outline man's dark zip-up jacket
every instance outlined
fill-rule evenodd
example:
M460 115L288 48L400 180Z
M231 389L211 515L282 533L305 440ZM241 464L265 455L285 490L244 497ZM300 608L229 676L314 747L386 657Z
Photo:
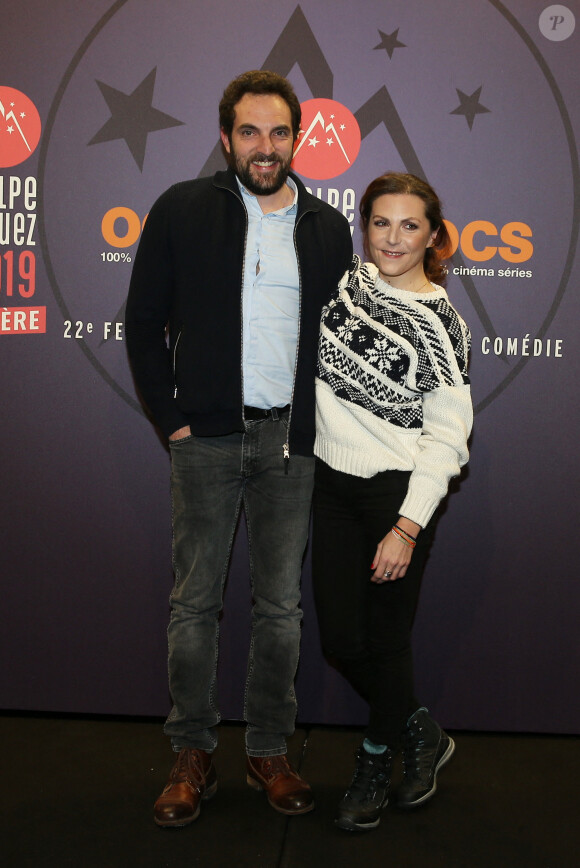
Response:
M247 217L234 172L230 168L212 177L182 182L171 187L155 202L145 223L134 264L126 308L125 332L128 352L137 387L156 424L166 436L189 424L194 435L216 436L243 430L242 319L242 289ZM321 307L328 302L352 258L352 240L348 222L338 211L310 194L298 178L292 176L298 188L298 205L294 235L300 282L300 322L290 421L289 452L311 456L314 439L314 386Z

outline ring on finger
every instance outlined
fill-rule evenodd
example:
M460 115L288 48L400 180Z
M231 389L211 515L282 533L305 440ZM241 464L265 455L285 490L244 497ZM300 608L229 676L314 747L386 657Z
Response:
M392 575L392 571L388 570L386 572L385 570L384 577L386 578L390 578Z

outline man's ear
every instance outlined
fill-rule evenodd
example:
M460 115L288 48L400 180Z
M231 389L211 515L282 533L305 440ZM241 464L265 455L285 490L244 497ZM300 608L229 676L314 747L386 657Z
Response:
M231 152L230 141L228 136L222 128L220 131L220 137L223 145L227 153L230 154Z

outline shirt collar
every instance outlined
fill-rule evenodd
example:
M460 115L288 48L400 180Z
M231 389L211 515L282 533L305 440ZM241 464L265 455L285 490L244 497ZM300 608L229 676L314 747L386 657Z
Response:
M291 204L270 213L283 215L290 214L296 214L297 209L298 191L297 185L289 175L286 180L286 183L293 192L294 196ZM258 208L260 212L262 211L257 201L257 197L247 190L236 175L236 180L241 193L246 202L250 202Z

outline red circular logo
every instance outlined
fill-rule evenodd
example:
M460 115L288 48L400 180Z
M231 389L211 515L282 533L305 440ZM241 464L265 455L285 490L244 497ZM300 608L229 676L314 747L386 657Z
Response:
M354 164L360 150L361 136L358 124L353 114L342 104L331 99L317 98L302 103L302 128L295 148L292 166L297 173L308 178L320 180L333 178L344 173Z
M39 142L41 131L41 123L39 114L33 102L23 93L13 88L0 85L0 168L6 168L20 164L33 154Z

